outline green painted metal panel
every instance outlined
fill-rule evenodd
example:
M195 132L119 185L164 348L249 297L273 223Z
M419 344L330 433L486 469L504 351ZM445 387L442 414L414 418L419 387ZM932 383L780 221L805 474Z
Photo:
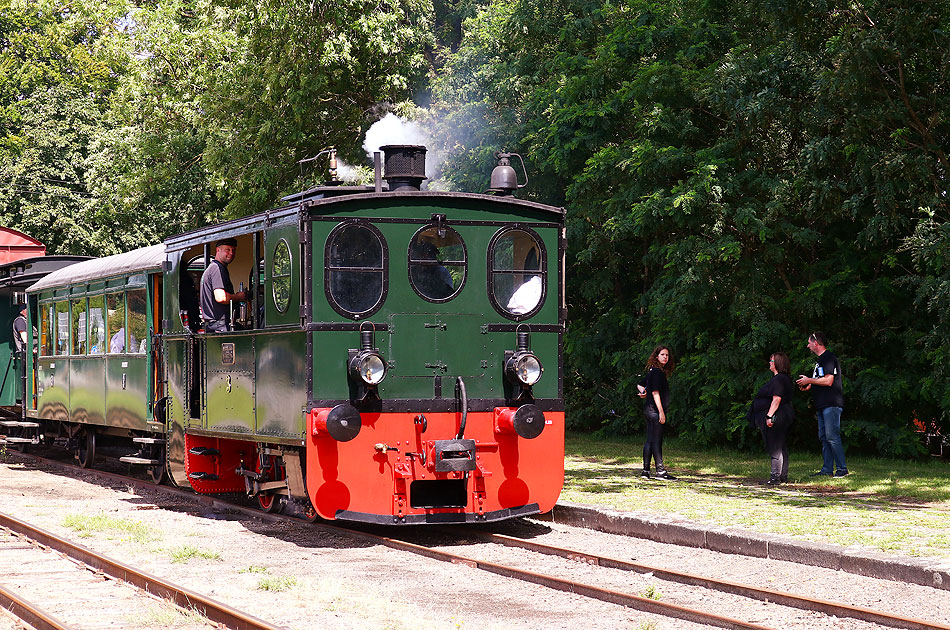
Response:
M105 424L105 413L104 360L100 357L70 357L69 362L69 401L70 417L73 422L101 425Z
M167 409L167 433L168 439L167 450L169 475L177 486L188 487L184 463L184 428L188 420L187 401L186 359L188 350L188 341L184 339L164 339L164 375L167 393L170 399Z
M257 335L255 341L257 366L256 373L257 434L261 436L296 437L303 439L305 435L305 415L307 382L305 353L306 335L303 331L290 333L262 333Z
M12 329L13 321L18 315L14 306L9 299L0 301L0 371L0 406L12 406L16 404L16 400L21 397L22 382L19 375L19 363L15 356L15 345Z
M163 280L163 312L168 324L163 331L167 334L177 334L185 331L181 319L180 312L181 308L179 296L182 251L167 253L171 264L170 270L164 273Z
M64 357L41 357L38 362L38 413L40 417L64 421L69 421L69 360Z
M218 334L201 336L201 341L205 346L205 381L204 428L251 434L256 433L255 376L255 334Z
M146 430L147 410L147 392L148 388L147 367L148 359L141 355L110 355L105 360L106 366L105 393L107 422L110 426Z
M370 221L383 235L388 253L388 291L383 306L366 321L390 328L376 333L375 345L390 363L389 377L378 388L383 399L434 397L434 376L442 376L442 397L452 397L456 376L464 377L469 398L502 398L504 394L503 364L505 351L517 348L515 332L488 332L487 325L513 325L519 322L498 313L488 296L489 247L494 236L512 225L504 221L520 221L538 235L543 245L546 285L544 302L536 314L524 320L527 327L559 324L559 251L560 227L529 224L539 218L510 212L500 214L476 207L477 203L469 200L440 206L417 203L370 209L354 212ZM417 230L430 225L430 214L446 214L448 226L457 232L465 244L467 268L464 286L453 299L438 304L424 299L411 287L409 273L409 244ZM359 347L359 334L354 331L315 331L313 346L314 399L344 399L348 390L346 375L347 349ZM355 321L337 313L326 300L324 288L325 249L328 236L338 222L316 219L312 225L312 269L313 322L334 323ZM537 398L558 398L558 334L554 332L532 332L531 348L539 357L547 373L533 390ZM375 218L414 218L411 222L371 221ZM459 224L459 221L480 221L488 224ZM551 216L543 216L544 223L551 223Z

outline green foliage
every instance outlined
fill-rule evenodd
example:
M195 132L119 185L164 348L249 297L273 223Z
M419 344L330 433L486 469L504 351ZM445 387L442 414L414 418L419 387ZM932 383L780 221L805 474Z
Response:
M448 155L439 186L481 192L498 148L523 154L531 177L522 197L567 207L569 331L565 337L567 397L572 427L616 435L641 430L636 384L648 351L659 341L670 344L680 365L673 377L671 428L701 443L748 444L758 439L745 427L744 410L754 391L768 376L765 361L772 351L788 351L796 374L811 369L804 337L815 329L826 331L845 366L845 431L849 444L888 453L918 454L912 420L950 429L950 228L947 197L950 57L950 4L931 2L770 0L764 3L696 0L513 0L341 0L331 3L249 0L0 0L0 221L47 242L50 253L105 254L123 251L216 221L260 211L313 180L295 164L333 144L348 163L363 163L362 133L387 110L410 111L438 133L431 153ZM795 400L799 417L809 415L806 395ZM406 99L429 99L427 113Z
M506 146L525 154L532 166L534 198L568 207L570 328L566 339L569 416L574 427L624 434L639 429L641 422L635 386L649 350L658 342L670 343L680 361L673 379L672 428L704 443L748 441L743 412L757 387L768 378L766 361L771 351L789 352L795 374L810 371L812 359L803 347L808 332L824 330L844 363L847 404L845 431L850 444L891 453L918 454L912 418L950 423L945 362L947 350L946 131L948 53L946 5L883 2L807 4L798 2L742 3L557 1L523 0L490 7L466 24L466 37L437 86L445 125L446 146L455 148L456 184L474 189L492 147ZM796 403L800 417L809 413L803 395Z

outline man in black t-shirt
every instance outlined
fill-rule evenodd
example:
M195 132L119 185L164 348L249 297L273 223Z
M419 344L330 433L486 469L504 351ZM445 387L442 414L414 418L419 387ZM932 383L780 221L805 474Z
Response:
M844 404L842 381L842 372L837 357L826 348L827 340L823 333L817 332L808 337L807 348L818 357L811 378L801 374L796 382L802 390L811 390L818 423L818 436L822 446L823 466L814 476L829 476L842 477L848 475L840 429L840 420Z
M237 243L235 238L225 238L216 243L215 256L202 276L200 286L200 309L205 332L225 332L231 329L230 312L230 302L235 301L241 302L247 299L244 291L233 293L233 285L230 279L228 266L235 258Z

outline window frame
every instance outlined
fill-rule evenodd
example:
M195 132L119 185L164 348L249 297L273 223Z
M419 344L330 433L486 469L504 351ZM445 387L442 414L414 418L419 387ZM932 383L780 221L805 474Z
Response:
M127 307L126 294L125 290L113 291L104 292L105 301L105 309L107 313L107 338L106 343L107 347L106 356L117 356L127 354L128 331L127 320ZM114 331L111 328L112 321L118 319L108 315L110 297L118 297L121 301L122 318L118 318L119 328ZM121 330L125 330L126 338L123 344L124 351L120 352L111 352L111 345L112 337Z
M148 354L150 329L149 314L149 292L147 286L130 286L125 290L126 304L126 354L138 355L140 356ZM132 338L132 325L131 320L132 310L130 305L129 294L133 292L141 292L145 295L142 302L143 308L142 315L144 323L143 337L136 340L140 347L144 341L144 349L139 351L137 347L133 349L129 349L129 343Z
M108 311L104 292L98 292L87 297L86 310L87 332L87 347L86 352L87 356L104 356L106 353L106 346L109 341L106 337L108 329ZM92 319L91 315L93 306L92 305L93 300L101 300L102 315L103 339L102 349L98 352L93 352L92 335Z
M55 321L53 325L55 330L54 345L55 356L60 356L64 357L69 356L69 351L71 347L70 335L71 331L71 310L70 305L71 301L68 296L61 296L52 303L54 307ZM61 313L65 313L67 322L66 331L66 337L64 341L60 338L59 321L59 317ZM63 351L60 350L60 342L64 342ZM65 311L60 310L60 305L65 305Z
M507 319L515 321L523 321L536 315L543 307L546 301L548 280L547 252L543 240L536 231L522 224L515 223L504 226L493 235L489 243L487 253L487 290L489 302L498 313ZM498 303L495 297L495 274L524 274L525 270L518 271L494 270L495 248L505 235L512 232L522 232L528 234L535 242L538 248L540 269L536 270L534 275L540 275L542 283L541 295L535 307L526 313L520 314L513 313Z
M293 297L293 277L294 261L292 249L287 239L282 236L274 247L271 263L271 296L272 302L275 308L281 315L285 315L289 311ZM288 269L286 274L276 274L278 253L282 247L287 250L288 264ZM276 293L278 283L277 280L287 279L287 285L286 289L287 293L283 308L278 304Z
M324 290L327 301L333 310L339 314L350 319L357 320L368 318L380 310L385 303L388 295L389 281L389 250L387 240L379 229L369 221L362 219L350 219L341 222L330 231L324 245ZM367 229L378 239L381 249L381 268L330 266L330 248L336 236L346 229L354 226ZM375 304L367 310L356 312L345 309L332 294L330 276L332 272L346 270L361 272L379 272L382 276L382 284L380 294Z
M468 280L469 270L469 261L466 243L459 232L449 225L431 223L423 226L414 232L407 246L407 276L409 284L417 295L427 302L440 304L448 302L454 299L460 294ZM449 264L456 267L460 266L463 270L462 280L459 285L450 295L444 298L431 298L422 293L418 288L412 278L412 269L413 261L411 253L416 237L430 229L443 229L450 230L457 236L462 248L462 261L434 261L438 264ZM428 266L428 261L420 261L415 263Z

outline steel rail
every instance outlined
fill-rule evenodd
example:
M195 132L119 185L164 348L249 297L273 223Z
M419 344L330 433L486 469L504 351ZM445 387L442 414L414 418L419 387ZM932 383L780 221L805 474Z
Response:
M773 630L768 627L660 601L629 594L498 564L486 562L433 549L405 541L326 523L313 523L312 526L327 532L359 539L438 560L467 566L507 577L529 582L550 588L650 613L722 628L742 630ZM238 505L216 498L165 486L157 486L153 483L109 472L75 467L79 471L122 483L126 483L196 500L204 504L232 510L248 516L274 522L285 522L289 520L299 520L288 516L266 513L259 510ZM75 468L70 464L47 460L67 468Z
M70 626L64 624L49 613L5 587L0 586L0 605L19 619L25 622L37 630L73 630Z
M838 602L801 596L786 592L767 589L741 583L707 577L588 553L546 545L505 535L478 531L468 531L467 535L511 547L521 548L539 553L572 559L594 565L640 573L652 573L658 578L694 586L700 586L763 601L841 617L848 617L892 627L914 630L950 630L950 625L886 613Z
M433 559L464 565L492 573L533 583L557 590L573 593L606 602L621 605L641 611L708 625L721 628L732 628L744 630L766 630L768 627L678 605L573 581L503 565L482 561L379 535L319 523L318 527L380 544L395 549L407 551Z
M171 601L184 608L191 608L201 613L210 620L236 630L282 630L276 626L190 590L153 575L138 570L131 566L99 554L86 547L71 542L52 533L35 527L10 515L0 513L0 525L98 570L114 578L124 581L145 591Z
M804 597L785 592L765 589L742 583L714 579L577 551L554 547L499 534L467 530L465 534L550 555L557 555L609 568L639 572L651 572L662 579L706 588L820 613L858 619L891 627L915 630L950 630L950 625L886 613L833 601ZM71 464L43 458L59 465L119 482L157 490L192 499L213 507L225 508L263 520L278 522L292 518L234 504L218 498L166 486L157 486L153 483L105 471L80 468ZM415 544L325 523L313 523L315 527L343 535L360 536L387 546L401 549L436 559L463 564L507 576L506 572L520 570L453 555L441 552ZM593 586L576 584L578 589L571 592L615 603L620 602L609 599L611 591ZM623 598L632 598L630 607L647 610L633 605L638 598L645 607L660 602L617 592ZM539 575L524 571L522 575L512 574L508 576L542 584L531 577ZM561 590L569 590L566 580L564 585L544 585ZM439 529L454 536L461 533L444 527ZM748 625L719 627L761 627ZM656 612L670 617L669 612ZM601 598L597 596L598 591L603 591ZM30 453L29 457L41 457ZM741 624L745 622L729 620Z

